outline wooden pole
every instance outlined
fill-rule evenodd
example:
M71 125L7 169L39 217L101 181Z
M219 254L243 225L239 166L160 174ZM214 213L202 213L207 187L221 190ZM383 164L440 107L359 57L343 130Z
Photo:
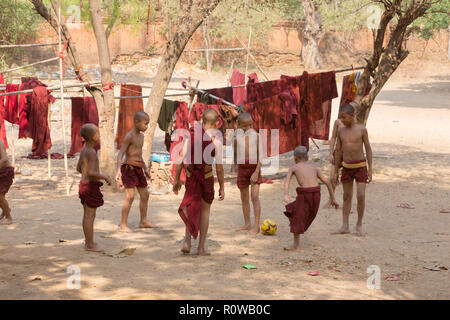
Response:
M258 69L263 75L265 77L266 81L269 81L269 78L262 69L258 63L256 59L251 53L248 47L237 37L236 38L240 43L246 50L249 56L255 63Z
M64 160L65 172L66 194L69 195L69 187L68 164L67 155L66 132L65 122L64 101L64 93L63 70L63 61L61 57L60 62L60 76L61 98L61 112L62 122L63 140ZM63 54L61 40L62 42L61 19L61 7L62 3L60 2L58 15L59 35L59 51L62 56Z
M15 147L14 130L14 126L15 125L11 124L11 143L12 159L12 165L14 168L15 164Z
M244 83L246 83L247 75L248 71L249 57L248 52L247 55L246 63ZM248 48L250 49L251 47L252 28L251 26L249 32Z
M227 85L230 86L231 86L231 78L233 70L235 59L233 59L230 66L230 69L227 75Z
M33 66L50 62L55 61L59 59L59 57L54 57L56 58L53 58L41 61L27 65L22 66L10 69L4 71L0 71L0 73L7 73L23 69L28 67Z
M15 48L25 48L34 47L51 46L55 46L59 44L57 43L45 43L41 44L22 44L4 45L0 45L0 49Z

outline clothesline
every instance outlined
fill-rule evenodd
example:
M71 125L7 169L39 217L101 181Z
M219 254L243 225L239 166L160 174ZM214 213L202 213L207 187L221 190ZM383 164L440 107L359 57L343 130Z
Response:
M0 45L0 49L15 48L22 48L27 47L25 48L32 47L50 46L60 45L59 44L57 41L56 43L52 43L34 44L22 44L4 45Z
M66 85L63 87L67 88L82 87L87 86L91 86L101 84L101 82L94 82L90 83L86 82L87 83L81 83L70 85ZM14 92L0 93L0 96L5 96L21 94L26 93L32 93L34 89L30 89L26 90L18 91ZM55 86L51 87L47 87L48 90L53 90L60 89L60 86Z
M135 99L148 98L151 96L147 95L149 96L115 96L114 99ZM186 93L178 94L170 94L163 96L165 97L169 97L186 96L190 94L187 91ZM70 99L73 97L64 96L65 99ZM56 96L55 99L61 99L61 96Z

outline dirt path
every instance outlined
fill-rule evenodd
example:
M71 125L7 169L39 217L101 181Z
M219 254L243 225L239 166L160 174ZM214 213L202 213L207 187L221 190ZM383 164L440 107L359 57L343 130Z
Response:
M447 127L450 122L450 75L439 74L420 79L406 80L402 79L390 82L380 95L372 111L368 128L374 151L374 182L367 189L365 228L368 236L361 238L352 235L338 236L329 234L340 225L341 212L322 208L310 229L302 238L303 253L295 254L283 251L282 247L292 241L287 219L283 215L281 179L261 186L262 218L269 218L279 223L276 235L251 237L233 230L242 223L239 193L233 179L226 184L226 199L221 203L214 201L207 245L214 255L208 257L182 256L179 251L185 228L176 211L182 196L171 195L151 196L150 218L161 227L153 230L138 230L133 234L125 235L116 233L123 194L105 194L105 205L98 212L96 223L96 240L109 251L127 247L137 248L134 254L125 258L117 258L86 252L82 249L81 208L77 195L77 176L73 170L76 160L70 160L72 189L70 197L64 197L63 162L55 161L54 180L45 182L47 161L18 160L33 170L33 175L17 179L8 195L16 223L0 229L0 299L297 299L450 299L448 284L450 279L449 270L431 271L424 268L436 265L450 267L450 214L439 213L441 209L450 207L450 135ZM81 290L67 290L67 267L77 265L81 271ZM367 267L377 265L381 271L381 290L367 289ZM314 152L318 165L327 170L325 145L322 150ZM134 229L138 222L138 209L136 203L131 211L130 224ZM412 203L416 209L397 208L398 203ZM259 268L251 271L240 267L248 262ZM328 198L326 189L322 188L322 207ZM400 281L390 282L383 280L389 276L398 276ZM24 155L29 146L24 143L18 150ZM282 164L289 164L291 160L289 155L283 157ZM351 227L355 226L356 214L351 214ZM321 275L314 277L306 274L318 270ZM338 187L337 198L342 200L342 188ZM292 195L296 186L291 185Z

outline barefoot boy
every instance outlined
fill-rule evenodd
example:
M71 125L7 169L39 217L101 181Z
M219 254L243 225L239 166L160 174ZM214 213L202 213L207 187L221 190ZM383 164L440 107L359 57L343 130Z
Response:
M77 171L82 174L81 180L79 186L79 197L83 206L84 211L83 222L83 229L85 236L85 249L88 251L93 251L98 252L102 251L94 241L94 222L97 208L103 205L103 196L99 188L104 184L98 180L104 180L108 185L112 184L110 178L99 173L99 163L95 147L99 141L99 129L93 124L89 123L82 126L81 131L81 136L85 139L86 143L81 152L77 167Z
M294 242L292 247L284 249L290 251L300 251L299 245L300 243L300 235L307 231L315 218L319 209L320 201L320 187L318 183L318 179L327 185L331 201L331 205L337 209L339 206L336 201L331 183L327 180L317 168L308 163L308 153L306 147L302 146L298 146L294 152L294 159L296 164L289 169L285 182L285 189L284 202L287 203L286 208L285 215L289 218L291 231L294 235ZM297 197L294 203L289 195L289 188L290 180L293 174L295 175L298 183L301 187L297 187Z
M150 173L142 157L142 151L144 140L143 132L147 130L149 122L149 117L147 113L140 111L134 115L134 125L133 129L129 131L125 137L118 155L116 181L125 187L125 191L126 197L122 207L122 219L119 232L133 232L127 225L127 221L132 204L134 200L135 187L140 196L140 219L139 228L151 228L156 226L147 221L147 213L149 196L148 187L146 176L150 180ZM125 162L122 161L125 154Z
M259 138L256 132L252 129L253 123L250 113L241 113L237 119L238 125L238 133L234 140L233 148L234 150L234 159L233 170L234 172L237 164L238 170L237 185L240 190L244 220L244 225L237 231L248 230L250 234L255 235L259 233L260 225L260 219L261 209L259 197L260 184L262 183L261 170L261 164L259 160L258 148L259 144ZM250 201L249 187L251 184L251 199L253 206L255 219L254 226L251 228L250 210ZM252 154L250 154L250 144L256 146L253 150ZM244 154L238 156L238 150L241 154L244 150Z
M8 203L6 199L6 194L9 190L13 182L14 176L14 168L11 166L7 156L6 149L4 143L0 139L0 208L2 209L2 213L0 217L0 225L7 225L12 224L11 210ZM0 130L1 128L1 122L0 124Z
M351 207L353 192L353 180L356 180L358 221L356 227L356 233L359 237L363 235L362 227L365 205L365 194L366 184L371 182L372 178L372 152L368 137L367 129L362 125L355 123L354 117L355 113L354 106L347 104L342 106L339 113L339 117L344 125L338 130L337 137L337 147L335 163L335 169L333 175L333 179L337 184L338 178L338 171L342 159L342 170L341 181L343 185L343 223L341 228L334 234L342 234L349 233L349 216ZM364 155L364 147L366 152L367 157L368 169L366 163L366 159Z
M186 173L187 178L185 187L186 189L185 194L178 211L186 226L184 243L181 251L186 254L190 252L191 246L191 236L196 239L200 230L200 236L197 255L210 255L205 249L205 242L209 224L210 208L214 198L214 178L212 170L212 164L216 156L216 171L219 184L219 200L223 200L225 195L224 190L224 177L223 166L221 162L222 150L222 142L214 138L209 130L215 129L219 119L218 113L213 109L208 109L204 111L202 118L202 125L196 124L190 130L190 137L185 143L183 147L183 152L176 167L176 175L174 180L173 191L177 195L181 187L180 176L184 159L188 163Z

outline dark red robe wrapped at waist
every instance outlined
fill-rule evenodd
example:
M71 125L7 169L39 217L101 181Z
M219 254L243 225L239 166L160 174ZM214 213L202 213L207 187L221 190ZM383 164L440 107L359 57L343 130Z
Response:
M122 182L125 188L146 188L148 185L146 177L143 169L146 165L143 163L137 163L133 161L127 162L122 164L121 168Z
M290 229L291 233L298 234L302 234L307 231L310 226L314 220L316 216L319 209L321 193L320 192L320 185L315 187L311 187L305 188L299 187L296 189L297 193L297 197L295 201L290 203L285 206L286 210L284 213L288 218L290 222Z
M99 187L103 186L103 183L98 181L92 181L84 182L80 181L79 186L79 196L81 203L86 205L91 208L98 208L104 204L103 197Z
M186 190L178 211L180 216L184 222L191 235L196 239L198 235L200 224L202 204L202 200L210 204L214 201L214 178L211 165L205 162L203 158L205 154L205 149L214 142L210 141L204 141L204 138L200 141L194 141L195 133L194 135L195 127L190 129L190 146L192 158L195 143L201 144L202 160L201 158L202 163L196 164L191 159L187 160L192 164L187 165L186 174L187 178L185 186ZM205 133L202 127L201 131L202 137ZM211 155L215 156L215 151L213 148Z
M9 190L13 182L14 176L14 168L10 166L6 167L0 168L0 194L6 194Z
M255 171L257 167L257 164L239 164L238 167L237 185L239 189L242 189L247 187L252 184L251 183L251 177ZM260 170L258 175L258 179L256 183L256 184L260 184L264 182L263 181L261 174L261 170Z

